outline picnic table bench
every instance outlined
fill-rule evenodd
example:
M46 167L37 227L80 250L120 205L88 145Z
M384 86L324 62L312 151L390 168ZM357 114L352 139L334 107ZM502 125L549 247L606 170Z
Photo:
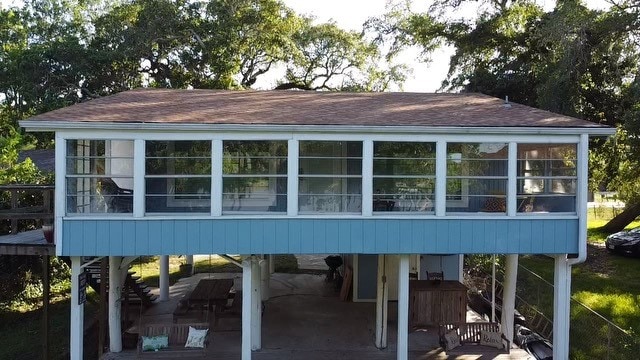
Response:
M193 310L199 310L199 318L209 322L209 313L213 310L216 317L227 304L233 285L233 279L201 279L194 289L186 294L179 302L173 313L173 320L175 324L179 318L187 316Z

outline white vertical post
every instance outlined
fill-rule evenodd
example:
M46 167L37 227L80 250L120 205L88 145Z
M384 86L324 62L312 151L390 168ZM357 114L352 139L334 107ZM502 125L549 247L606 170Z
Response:
M252 318L251 314L252 310L252 300L253 296L252 291L252 273L251 258L244 258L242 262L242 267L243 271L242 276L242 319L241 317L242 325L242 334L241 357L242 360L251 360L251 350L252 346L251 341L252 329L251 331L252 323Z
M81 267L81 257L75 256L71 257L72 264L71 271L71 298L70 321L70 356L71 360L83 360L83 333L84 327L83 323L84 317L84 305L79 303L79 277L83 271Z
M110 341L110 352L122 352L121 325L121 307L122 273L120 269L122 258L111 256L109 259L109 285L108 308L109 339Z
M496 322L496 289L496 256L494 253L492 256L492 285L491 289L492 293L491 314L491 322Z
M507 208L507 216L516 216L517 212L517 160L518 162L517 155L518 157L517 148L517 143L511 141L508 145L508 173L507 196L506 200Z
M386 269L386 255L379 253L378 258L377 285L376 308L376 337L375 344L377 348L382 349L387 348L387 333L388 301L388 287Z
M287 179L287 215L292 216L296 216L298 213L298 203L299 181L298 177L299 167L299 141L295 139L288 140Z
M66 213L67 208L66 207L66 183L65 179L66 173L66 160L67 142L60 132L55 132L55 185L54 208L55 223L54 224L54 241L56 245L56 255L61 257L63 248L62 241L63 217Z
M272 255L268 255L269 261L269 273L271 274L275 273L275 255L271 254Z
M251 275L252 299L251 314L252 318L251 325L251 338L252 350L257 350L261 349L261 318L262 312L261 281L261 268L260 261L253 255L251 263L252 270Z
M505 256L505 273L504 282L503 299L501 319L502 329L503 334L512 342L514 337L514 320L516 289L518 266L518 254L509 254Z
M553 359L569 359L569 335L571 280L571 267L569 266L565 255L558 255L554 257L554 307L553 330Z
M161 255L159 261L159 266L160 270L159 279L159 301L169 301L169 255Z
M409 304L409 255L403 253L399 258L398 285L398 323L397 346L397 360L407 360L408 356L408 337L409 333L408 328Z
M372 216L373 210L373 155L374 149L372 140L368 139L363 141L362 173L362 216Z
M269 268L269 256L265 254L264 258L260 263L261 285L261 300L266 302L269 298L270 275Z
M222 216L222 205L223 201L222 196L223 157L223 143L220 139L212 140L212 161L211 196L211 216Z
M446 187L447 165L447 151L446 142L442 140L436 142L436 173L435 190L435 216L445 216L446 210Z
M134 164L133 171L133 217L143 217L145 212L145 160L146 156L145 147L145 141L141 139L136 139L134 142L134 156L133 160Z

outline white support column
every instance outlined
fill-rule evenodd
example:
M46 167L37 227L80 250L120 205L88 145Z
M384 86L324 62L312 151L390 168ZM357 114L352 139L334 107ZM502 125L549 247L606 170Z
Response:
M252 273L251 258L244 258L242 262L242 297L242 334L241 357L242 360L251 360L251 336L252 318L251 314L253 293L252 295L252 285L251 281L252 277Z
M159 261L159 273L159 301L168 301L169 299L169 255L161 255Z
M496 260L497 262L495 253L492 256L492 274L491 293L492 297L491 302L491 314L490 321L492 322L496 322Z
M373 140L363 140L362 174L362 216L372 216L373 210L373 195L374 191L373 186Z
M298 177L299 167L299 140L292 139L288 140L287 179L287 216L296 216L298 213L298 201L299 181Z
M565 255L558 255L554 257L554 307L553 330L553 359L568 359L569 350L570 318L571 275L571 267L568 263Z
M436 168L435 199L435 212L436 216L445 216L446 210L446 187L447 165L447 151L446 142L442 140L436 142Z
M508 254L505 258L505 269L504 284L503 299L501 321L503 334L512 342L514 337L514 321L515 301L517 277L518 265L518 254Z
M262 315L261 276L261 261L254 256L251 262L252 271L251 272L251 285L252 289L251 315L252 319L251 324L251 350L257 350L261 349L261 319Z
M122 261L122 257L113 257L112 255L109 259L109 285L108 308L109 340L110 338L110 352L122 352L121 325L121 305L122 273L120 266Z
M383 349L387 347L387 328L388 324L387 320L388 314L388 287L386 267L386 255L380 254L378 256L377 287L376 306L376 335L375 344L378 349Z
M269 298L270 276L269 266L270 262L269 259L269 255L264 255L262 261L260 261L261 285L261 300L266 302Z
M74 256L70 258L72 263L71 272L71 298L70 321L70 360L83 360L83 332L84 326L83 322L84 318L84 305L79 303L79 277L84 270L81 267L81 257Z
M409 333L408 328L409 304L409 255L403 253L399 258L398 285L398 321L397 350L397 360L408 360L408 337Z

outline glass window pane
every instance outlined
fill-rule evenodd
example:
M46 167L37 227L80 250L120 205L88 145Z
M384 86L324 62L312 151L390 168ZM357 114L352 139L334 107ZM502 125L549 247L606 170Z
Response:
M508 143L447 143L447 201L446 208L448 212L479 212L506 213L506 197L508 169Z
M346 141L300 141L299 166L299 211L304 212L361 212L362 164L362 143Z
M224 141L223 172L223 212L286 212L287 206L287 157L288 153L286 141Z
M286 212L287 208L287 181L285 177L254 177L250 178L229 178L224 180L223 199L223 211L274 212Z
M373 212L432 212L433 206L435 179L435 143L415 142L390 142L376 141L374 145L373 172L374 173L373 186L374 190L373 207Z
M132 213L133 183L133 141L129 140L67 140L66 155L66 173L67 213Z
M374 175L435 175L435 143L399 142L374 142L374 159L373 166Z
M189 141L169 141L161 140L159 141L147 141L145 145L146 153L145 165L146 170L145 181L146 196L145 209L147 213L205 213L210 212L211 202L211 141L205 140Z
M518 212L575 212L575 197L577 182L577 168L576 164L577 148L576 144L518 144Z
M373 211L380 211L413 212L411 211L430 212L433 210L433 205L435 182L435 178L389 178L375 177L373 183L374 188L373 203Z
M517 199L518 212L525 213L537 213L560 212L576 212L576 199L575 195L555 195L551 196L547 195L536 195L534 196L518 196Z
M495 212L506 213L506 201L507 179L491 179L463 178L461 179L447 179L447 211L456 212Z

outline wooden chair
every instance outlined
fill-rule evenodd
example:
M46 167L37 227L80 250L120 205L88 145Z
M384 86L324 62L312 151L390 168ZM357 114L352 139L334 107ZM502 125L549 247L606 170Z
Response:
M427 280L438 280L443 281L444 279L444 277L443 272L427 272Z

